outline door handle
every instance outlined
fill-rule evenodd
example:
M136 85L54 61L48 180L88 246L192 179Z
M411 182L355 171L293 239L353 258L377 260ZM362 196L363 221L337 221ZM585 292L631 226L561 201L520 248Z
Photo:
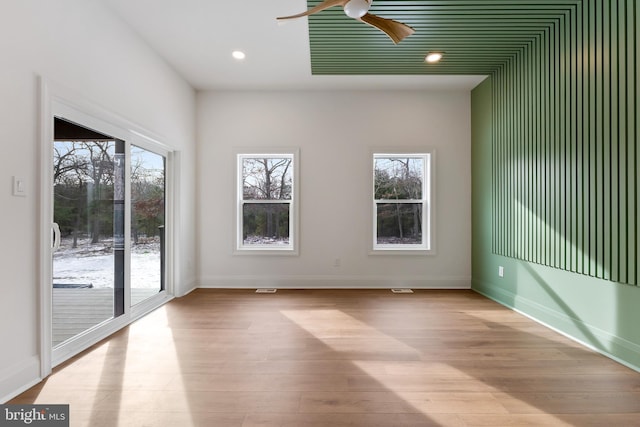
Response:
M57 223L53 222L52 224L52 228L54 233L53 250L56 251L60 248L61 238L61 234L59 226Z

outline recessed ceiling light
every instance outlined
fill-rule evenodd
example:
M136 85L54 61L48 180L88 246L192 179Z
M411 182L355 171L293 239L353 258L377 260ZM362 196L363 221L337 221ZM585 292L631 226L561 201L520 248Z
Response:
M429 63L434 63L439 62L442 58L442 53L436 52L431 52L426 56L425 61Z
M245 59L246 56L244 52L237 50L232 52L232 55L235 59L240 60Z

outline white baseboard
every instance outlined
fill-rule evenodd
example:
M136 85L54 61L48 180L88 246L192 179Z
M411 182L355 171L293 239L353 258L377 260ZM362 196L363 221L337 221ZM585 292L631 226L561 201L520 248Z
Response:
M201 279L199 287L204 288L250 289L259 288L302 289L378 289L401 288L424 289L470 289L471 277L426 277L404 276L385 277L373 276L213 276Z
M33 356L18 363L5 368L0 371L0 403L4 403L8 401L23 392L27 390L41 381L40 374L40 361L37 356Z
M181 286L176 286L174 289L174 295L179 298L185 296L190 293L194 290L198 288L198 287L195 280L193 280L186 283Z

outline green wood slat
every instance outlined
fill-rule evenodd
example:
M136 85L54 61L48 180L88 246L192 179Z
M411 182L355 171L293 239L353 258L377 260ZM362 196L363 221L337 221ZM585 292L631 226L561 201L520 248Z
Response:
M579 115L580 119L579 133L577 141L577 153L576 157L577 173L577 225L577 234L576 245L578 252L576 267L577 272L585 274L584 264L585 250L585 216L586 218L585 203L586 196L585 189L585 181L589 179L585 169L584 159L586 158L585 142L588 137L588 132L584 129L588 122L582 119L588 114L588 105L589 101L588 84L589 57L588 52L583 48L581 51L581 76L579 100L580 110ZM589 38L589 13L588 6L586 3L582 11L582 44L588 43Z
M592 265L592 274L597 277L603 277L604 258L603 254L604 232L604 172L605 168L603 150L604 102L604 48L605 44L604 37L604 6L601 2L596 9L596 31L595 35L596 47L596 55L595 60L597 67L595 78L595 90L596 98L594 126L593 163L594 170L593 175L594 185L592 189L595 208L592 224L593 235L593 244L591 253Z
M628 207L627 160L629 152L628 147L629 143L628 134L627 111L628 107L627 88L627 75L626 75L628 59L626 53L626 29L625 8L626 0L618 0L618 50L621 61L618 68L619 98L619 126L620 130L619 137L620 144L619 149L619 158L618 173L620 205L619 212L620 230L618 235L620 240L619 247L620 282L624 283L628 283L628 269L629 271L628 249L629 225L632 218L628 218Z
M640 7L637 2L633 2L632 11L629 15L633 17L633 22L631 28L631 40L633 40L632 57L633 68L631 74L633 77L633 87L635 96L633 96L633 112L631 115L634 126L633 136L632 140L637 141L640 139L639 127L640 119L640 109L639 105L640 91L638 83L638 75L640 72L639 60L640 62L640 43L637 36L640 24ZM635 191L635 206L633 218L635 218L634 226L635 249L632 260L635 267L634 272L634 284L640 283L640 216L640 178L639 174L640 162L640 149L636 144L635 149L634 175Z
M514 255L518 258L522 258L522 233L518 231L522 229L522 206L521 208L522 198L521 189L522 185L521 156L523 118L522 103L514 103L514 111L516 119L514 126L514 150L512 158L513 172L512 177L514 184L514 192L512 201L513 215L514 222L511 233L514 244ZM522 73L513 74L517 100L524 96L522 89L522 81L523 83ZM514 62L517 64L513 68L520 68L525 69L526 65L523 60L522 55L519 55Z
M549 185L546 190L549 196L549 215L547 219L549 242L549 250L548 261L549 265L557 268L557 263L558 241L556 232L558 228L558 214L559 208L558 203L559 177L557 157L559 138L559 106L557 100L560 93L560 88L559 84L560 80L559 66L560 58L558 47L559 43L558 26L554 25L551 32L551 45L550 56L551 60L550 71L550 82L552 90L549 96L552 108L550 119L550 143L546 161L549 163L550 177Z
M546 132L546 138L543 156L545 167L545 181L544 190L545 206L544 221L545 225L544 242L544 265L552 265L552 242L550 230L551 222L551 218L553 214L553 207L551 189L553 186L553 167L550 161L553 143L553 129L555 113L555 104L548 101L554 98L555 83L553 80L554 75L553 72L555 60L554 55L554 42L555 36L552 30L550 33L547 46L548 58L546 70L547 86L546 100L548 107L546 121L547 125Z
M614 280L617 276L616 269L614 265L613 250L617 237L614 235L615 213L615 203L617 203L617 198L615 193L613 176L616 168L614 154L616 136L614 132L617 127L616 110L614 103L617 99L614 93L616 89L616 68L617 54L614 34L616 26L613 22L617 12L613 4L605 4L608 20L607 30L605 34L609 51L608 64L608 69L604 72L608 73L607 89L608 105L607 129L606 136L607 140L606 149L607 167L605 171L605 183L608 194L608 217L604 227L608 238L608 243L606 247L606 265L608 272L606 277L610 280Z
M611 231L610 231L612 239L611 246L611 280L616 281L620 281L619 246L619 190L618 175L619 153L619 88L618 83L619 73L618 42L617 38L618 32L617 13L618 15L617 2L611 1L611 61L612 66L611 73L611 145L610 149L611 165Z
M517 208L518 206L518 225L515 233L519 238L518 258L525 258L527 237L525 233L516 231L526 229L526 218L528 206L525 202L525 190L527 178L524 160L525 154L525 141L527 141L526 133L527 123L526 119L527 111L527 103L521 103L518 110L519 114L519 124L518 128L519 134L519 143L517 149L518 183ZM519 76L519 88L520 96L527 97L526 84L526 73ZM527 70L529 66L526 53L519 56L523 68Z
M560 21L558 30L559 40L559 55L560 59L559 68L559 89L559 130L558 134L559 140L559 145L557 153L557 158L566 158L566 149L567 141L566 134L568 125L566 113L568 109L567 106L567 92L568 88L567 79L568 69L567 62L569 53L567 47L568 40L567 33L569 29L566 16L562 16ZM557 255L557 268L566 269L565 263L566 251L567 244L566 237L566 204L567 170L566 165L562 162L555 161L558 165L559 179L558 208L558 227L556 231L558 252Z
M581 192L580 183L582 178L581 175L580 160L582 133L582 127L580 118L583 113L583 88L582 84L583 80L583 56L584 30L582 9L580 7L575 13L576 24L575 77L575 93L576 105L574 111L575 122L574 127L574 142L572 146L572 156L570 160L572 167L571 173L572 179L572 189L571 215L572 225L571 242L572 246L571 271L579 272L579 261L581 254L581 249L579 244L579 240L581 235L581 224L580 220L582 211L580 201Z
M605 167L603 171L603 175L605 194L604 232L605 248L605 272L604 277L612 281L615 275L613 261L613 246L616 238L613 234L614 217L616 198L613 189L613 182L612 178L615 167L613 153L615 141L613 131L615 124L615 109L613 105L615 98L613 94L615 83L615 65L616 57L614 40L612 36L615 26L612 20L615 15L611 4L605 4L603 13L606 19L603 31L603 36L609 54L603 65L603 76L605 80L604 84L606 89L605 100L605 112L604 121L605 133L603 141L604 159Z
M511 236L509 226L509 208L510 204L508 199L510 182L508 170L509 162L509 155L508 144L510 140L510 126L507 126L508 121L506 121L508 109L510 108L509 101L507 94L507 88L511 87L510 82L509 68L505 66L503 74L502 95L501 100L503 107L501 116L504 124L502 139L502 186L500 190L502 198L502 209L501 218L503 222L503 234L502 245L504 254L510 254L508 244Z
M633 98L635 91L635 79L637 79L637 71L636 67L637 61L635 57L636 30L633 7L638 5L634 2L625 2L626 10L623 15L626 19L626 32L625 36L626 46L625 53L626 63L625 76L626 88L625 92L627 97L626 109L627 153L625 159L627 163L627 214L627 252L626 256L627 272L627 283L637 283L636 271L637 267L637 257L635 237L638 219L636 211L636 199L638 195L638 185L636 165L635 161L638 141L635 131L637 124L635 120L635 107L638 100Z
M506 126L505 108L507 108L506 96L505 92L507 85L506 79L507 75L505 71L506 67L503 67L499 84L500 92L498 100L499 100L501 107L500 115L497 119L504 125L501 127L500 150L500 176L501 180L498 192L500 199L500 210L497 216L501 233L501 238L500 242L501 254L508 254L506 242L509 237L509 231L506 227L506 214L508 216L506 200L506 195L507 181L506 177L507 157L506 142L508 138L508 130Z
M612 88L611 73L612 63L610 59L610 55L603 55L602 64L602 84L603 88L602 109L602 201L603 210L601 224L602 230L602 260L603 266L602 277L606 279L611 279L611 247L612 243L611 226L612 222L611 207L613 202L611 188L611 113L611 92ZM611 52L612 47L610 34L611 30L611 18L609 9L609 5L603 5L602 13L603 17L602 39L603 47L606 51Z
M585 274L595 276L594 260L597 237L597 210L595 188L596 190L596 176L597 172L596 167L596 124L597 120L596 113L596 108L598 101L598 94L596 88L596 84L599 74L597 67L598 65L598 50L597 45L598 41L596 36L598 32L598 14L599 8L590 6L589 27L589 86L589 109L586 132L588 132L587 159L586 158L588 172L587 179L587 190L588 202L586 207L587 219L587 235L585 255Z
M535 241L535 235L533 232L533 228L535 221L535 213L534 201L532 194L534 178L535 178L533 171L531 151L534 139L533 132L533 124L528 119L525 123L527 127L527 131L526 140L529 142L524 146L525 158L524 164L525 172L525 181L526 185L525 190L526 195L525 199L527 210L525 220L526 239L524 259L533 259L533 244ZM533 54L533 44L527 50L528 71L526 80L527 84L526 93L530 102L526 116L530 116L534 113L535 109L534 105L535 99L533 87L535 79L532 71L535 61Z
M537 137L534 143L535 169L537 177L534 192L536 210L535 239L533 244L535 257L531 260L538 263L543 263L542 253L539 236L543 233L543 226L541 217L544 206L542 202L542 193L544 172L542 162L540 161L541 157L542 142L544 137L544 123L543 119L545 112L545 105L543 97L545 84L543 69L544 59L547 56L543 54L546 35L537 44L536 54L538 61L535 70L537 77L537 84L536 97L538 105L537 122Z
M502 255L511 256L508 243L511 236L509 225L510 224L509 217L510 213L509 208L508 197L511 193L509 186L510 185L509 176L509 157L510 150L508 145L511 140L511 127L504 127L502 143L503 157L502 168L501 172L503 177L503 185L500 189L502 198L502 212L500 213L502 224L503 239L502 243L503 249ZM511 88L510 72L511 73L510 61L507 67L505 67L503 74L503 91L501 99L503 106L503 110L501 116L506 120L507 110L510 106L508 97L506 93L507 88Z
M577 84L578 78L578 40L579 36L578 27L578 16L575 12L571 17L570 21L570 36L571 38L569 56L570 60L570 100L568 117L570 125L570 135L568 139L566 159L568 179L567 184L568 203L567 204L567 243L568 245L566 266L565 268L571 271L575 271L575 262L576 252L574 243L576 236L576 194L575 190L576 178L574 156L576 149L573 142L576 141L577 127L577 98L578 88Z
M519 258L516 236L519 236L518 219L517 217L518 189L519 182L516 169L518 165L517 151L521 140L519 133L520 121L512 121L510 141L510 154L509 158L510 164L510 183L511 191L508 199L510 212L509 216L510 220L509 234L510 252L511 256ZM520 73L517 72L517 66L511 66L511 84L515 91L515 99L521 99L521 95L519 91L519 81ZM516 102L511 102L510 110L514 117L518 118L520 104ZM512 64L519 64L520 55L512 60Z

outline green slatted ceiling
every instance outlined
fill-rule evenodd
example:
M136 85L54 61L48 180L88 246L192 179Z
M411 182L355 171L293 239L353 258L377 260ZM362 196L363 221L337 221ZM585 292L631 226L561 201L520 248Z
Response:
M640 4L634 0L583 0L528 48L492 74L494 93L494 252L504 255L626 284L639 284L640 236L640 186L638 172L640 161L638 125L640 121L638 76L640 72L640 43L638 39L638 26L640 22Z
M425 0L373 0L370 13L404 22L415 29L416 33L396 45L382 32L365 24L346 17L340 7L334 7L311 16L309 22L312 74L360 75L373 74L414 75L425 74L489 74L508 61L556 25L573 10L581 0ZM444 52L445 56L439 64L425 64L424 57L430 51ZM319 4L318 0L308 0L309 7Z

